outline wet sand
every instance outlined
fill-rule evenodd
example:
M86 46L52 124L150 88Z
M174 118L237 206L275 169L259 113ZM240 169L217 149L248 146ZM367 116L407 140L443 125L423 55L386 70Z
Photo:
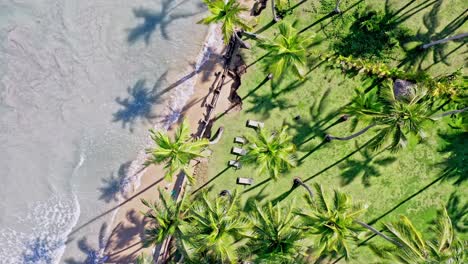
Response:
M103 254L108 257L106 263L132 263L140 254L152 255L152 251L154 247L143 248L142 242L145 227L148 223L141 212L145 212L147 208L141 203L140 199L145 199L153 201L158 198L158 188L172 190L176 181L176 176L171 183L163 181L164 170L162 166L150 166L141 177L139 186L132 195L130 200L120 207L116 214L108 241ZM222 54L224 47L223 41L216 41L217 45L211 49L212 53L209 60L207 61L196 75L197 80L194 89L194 93L183 109L182 117L179 122L184 118L186 118L194 135L199 127L199 122L203 119L206 112L206 108L205 103L210 101L213 95L212 91L216 87L212 87L215 82L217 73L223 71L223 60L219 54ZM216 107L211 116L212 118L225 111L234 112L228 99L230 94L231 78L226 76L225 82L218 99ZM203 166L199 166L195 177L203 181ZM243 5L250 8L253 4L253 0L241 1ZM169 133L173 134L177 125L176 124L169 128ZM215 123L211 131L213 136L218 128ZM219 38L222 34L218 27L215 32ZM245 12L245 19L251 19L248 15L249 11Z
M131 196L131 200L127 202L119 208L116 214L104 255L108 257L107 263L131 263L142 253L149 255L153 248L143 248L141 243L144 235L144 228L148 221L144 218L142 212L146 210L140 200L145 199L153 201L158 198L158 188L166 188L172 190L177 177L174 177L172 184L163 180L164 170L162 166L150 166L141 177L140 181L140 185ZM222 71L222 61L218 54L222 51L223 46L216 48L215 54L210 55L210 60L205 63L201 70L196 76L197 79L194 92L191 98L183 110L181 119L186 118L193 133L195 133L204 114L206 112L205 101L212 99L211 87L216 78L215 73ZM224 111L229 108L230 104L228 100L229 92L229 85L225 85L222 90L215 111L215 115ZM173 134L178 124L174 124L169 130L169 134Z

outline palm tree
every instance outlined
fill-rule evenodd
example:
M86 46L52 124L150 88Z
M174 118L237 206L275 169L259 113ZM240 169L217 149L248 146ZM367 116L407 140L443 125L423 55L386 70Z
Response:
M442 39L433 41L429 43L425 44L421 46L424 49L426 49L432 46L454 40L461 39L468 37L468 33L463 33L454 36Z
M407 137L410 135L415 135L419 137L424 137L423 126L425 122L434 120L429 116L429 104L425 97L426 93L420 90L406 97L397 97L394 92L391 82L387 82L381 87L380 96L376 96L376 92L372 93L368 96L359 94L347 110L349 114L368 121L369 125L356 133L346 137L338 137L330 135L325 136L327 141L338 140L350 140L365 133L365 132L374 127L378 127L379 131L372 141L371 146L375 149L379 149L385 142L390 142L386 149L395 151L407 145Z
M249 217L253 227L253 233L246 245L247 252L256 256L256 263L293 263L304 254L306 247L304 244L304 234L300 228L299 218L292 212L293 206L289 205L284 207L278 205L274 207L270 202L265 206L261 206L255 204L253 214Z
M333 11L334 13L339 14L341 13L341 11L339 7L340 7L341 0L337 0L335 6L334 10Z
M193 261L202 259L208 263L236 263L238 259L238 242L242 239L244 232L248 229L248 224L246 220L239 212L237 193L233 193L231 197L216 197L213 202L208 199L205 193L195 201L190 210L188 220L185 226L186 236L191 248L192 256L187 257Z
M396 151L407 145L408 137L414 135L421 138L425 136L423 129L425 124L429 121L435 121L446 116L451 116L468 111L468 107L435 115L431 115L430 100L427 100L425 89L415 87L404 95L400 95L394 92L393 86L391 80L384 82L379 95L375 89L367 93L356 89L357 95L351 104L345 108L345 113L355 117L354 128L359 120L365 121L368 125L359 131L351 135L344 137L331 136L330 134L326 135L325 140L329 142L335 140L351 140L363 134L372 128L377 127L379 131L372 141L370 146L374 149L380 149L385 142L391 142L386 148L392 151Z
M307 191L309 195L310 199L313 199L313 193L310 187L302 181L303 180L298 177L295 177L293 180L293 188L298 188L296 187L300 186L304 187Z
M145 167L151 164L165 164L165 168L168 172L164 176L166 180L171 181L173 176L181 171L187 176L190 182L194 181L193 177L190 172L189 167L190 161L198 157L203 157L202 151L209 145L209 141L206 139L199 139L193 140L191 137L187 122L184 120L176 132L174 140L170 140L169 136L159 131L150 130L152 140L155 142L156 146L152 149L148 149L147 153L151 155L145 163Z
M227 45L231 38L237 30L250 30L250 26L243 22L239 15L243 12L247 10L247 8L241 7L237 0L202 0L207 6L209 10L210 14L205 18L199 21L198 23L207 24L217 23L222 22L222 30L224 41Z
M136 260L136 264L153 264L154 262L152 257L150 256L146 256L146 255L142 253Z
M290 73L302 79L305 72L305 68L307 60L307 48L311 43L311 37L303 34L298 34L298 30L294 27L296 23L290 24L284 22L279 25L279 35L272 40L260 40L259 46L267 51L267 55L264 60L265 68L266 73L274 75L272 81L274 86L278 85L281 79L286 75Z
M255 137L246 136L248 142L247 146L248 150L246 155L241 157L240 161L243 163L258 166L259 175L260 174L268 173L272 179L277 180L280 173L284 172L291 168L296 166L296 155L295 157L296 148L292 141L292 136L287 134L287 126L283 126L282 129L271 134L264 129L258 129Z
M276 11L276 0L270 0L271 2L271 6L272 10L273 20L276 22L280 21L280 18L277 16Z
M381 248L374 246L372 248L379 256L392 259L398 263L411 264L426 264L447 263L459 264L466 263L465 254L466 250L465 247L466 243L458 239L454 230L446 209L444 208L439 213L434 225L430 230L431 238L425 239L422 234L418 231L407 217L403 216L397 221L385 224L386 230L391 238L399 242L402 246L398 248L393 247Z
M180 240L183 236L181 228L186 215L186 211L185 196L182 196L181 200L177 202L171 197L160 189L159 192L159 201L151 203L149 201L142 199L142 203L150 209L143 215L151 221L152 226L145 230L146 236L143 246L147 247L160 244L169 237L173 237Z
M314 184L316 199L309 199L309 204L312 210L307 211L297 210L294 212L303 219L304 224L303 229L308 231L312 234L320 236L317 246L318 254L324 257L334 258L342 254L348 260L350 256L350 242L356 241L360 233L366 229L374 233L395 244L399 244L396 241L381 233L373 227L358 219L358 216L364 212L365 208L359 204L353 204L349 196L341 192L335 190L332 204L328 202L325 196L321 185Z

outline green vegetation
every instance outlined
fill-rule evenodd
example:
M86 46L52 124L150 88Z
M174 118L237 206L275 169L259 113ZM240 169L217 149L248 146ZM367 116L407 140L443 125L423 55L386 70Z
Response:
M287 127L283 127L281 130L270 133L264 129L257 129L256 137L246 136L247 142L247 154L240 159L240 162L249 165L253 165L257 167L257 174L262 175L268 174L273 180L277 180L280 174L296 166L296 155L295 157L296 148L292 141L292 137L286 133Z
M152 156L145 162L146 167L150 164L165 164L166 172L165 179L170 181L175 174L183 171L192 184L194 180L189 167L190 161L198 157L203 157L202 153L209 143L207 139L193 140L190 135L190 131L186 121L183 121L177 130L173 141L166 135L158 131L150 130L152 140L153 140L156 145L153 149L148 149L146 152Z
M449 216L445 208L439 212L434 225L431 229L430 239L423 239L429 235L423 236L421 232L416 229L407 217L402 216L400 220L392 223L387 223L385 227L394 239L400 243L401 247L379 248L373 248L374 251L385 258L396 258L399 262L404 263L463 263L465 259L465 246L462 241L458 239L455 233Z
M219 143L212 146L213 154L208 163L208 183L200 182L193 187L204 192L193 198L193 208L184 217L187 235L180 238L188 244L176 243L179 253L190 259L204 258L218 264L250 259L256 263L320 263L324 261L355 263L461 263L465 262L467 198L464 192L467 186L468 112L467 80L465 67L466 40L453 41L423 49L421 44L467 31L464 1L432 1L322 0L290 3L291 7L281 23L275 23L270 12L263 12L255 29L263 40L258 43L251 41L252 49L242 53L248 67L238 92L243 101L241 111L218 116L215 126L224 126L224 133ZM248 138L247 153L240 161L255 166L244 166L239 170L226 168L226 163L235 158L230 152L234 137L256 132L258 137ZM269 136L268 129L255 131L242 125L249 119L264 122L266 128L283 128ZM410 82L407 92L400 94L394 89L397 79ZM236 185L236 177L251 177L255 181L251 187ZM265 75L274 74L273 90L267 86ZM336 190L331 201L324 197L325 190ZM332 12L338 4L341 13ZM220 193L235 195L219 198ZM316 36L313 49L311 37ZM308 187L313 183L315 190Z
M240 4L235 0L203 0L209 10L210 14L205 18L199 21L198 23L208 24L217 23L222 23L222 31L224 40L226 44L227 44L233 35L235 31L240 29L247 30L251 28L239 17L240 13L247 10L246 8L240 6Z
M272 40L261 41L259 46L267 52L267 56L264 58L263 62L266 72L273 75L272 86L275 87L280 84L280 81L283 80L285 75L291 74L301 78L305 73L305 67L307 60L307 53L306 48L311 44L311 38L307 36L296 34L299 32L292 25L285 23L281 23L278 27L280 34Z

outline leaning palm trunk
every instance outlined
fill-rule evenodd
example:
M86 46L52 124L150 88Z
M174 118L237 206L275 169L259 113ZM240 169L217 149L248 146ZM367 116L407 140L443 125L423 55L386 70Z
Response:
M377 125L378 124L374 123L370 125L361 130L356 133L346 137L337 137L330 135L326 135L325 138L326 141L329 142L333 140L339 140L344 141L353 139L363 134L368 130L373 127Z
M277 22L281 19L277 16L276 11L276 6L275 1L277 0L269 0L271 1L272 11L273 18L275 22Z
M450 37L443 39L434 41L427 44L422 45L422 48L425 49L426 49L430 47L435 45L444 43L450 41L460 39L467 37L468 37L468 33L463 33L452 37Z
M341 0L337 0L336 2L335 9L333 11L334 13L339 14L341 13L341 11L339 7L341 2Z
M214 138L209 142L210 145L217 144L221 138L224 131L224 127L222 125L217 131Z
M250 44L247 44L249 43L243 41L239 36L240 32L241 33L240 31L235 31L233 35L235 38L239 43L241 48L249 49L251 48Z
M468 110L468 107L465 107L465 108L457 110L450 111L443 113L440 115L436 116L437 118L441 118L443 117L452 115L464 112Z
M369 230L375 234L396 245L399 247L403 246L398 242L391 238L387 236L373 227L359 220L355 220L353 221L365 228Z
M313 200L313 193L309 186L302 181L301 179L296 177L295 179L294 177L293 184L293 188L296 188L297 186L301 186L305 188L308 192L311 200L312 198Z
M243 30L244 31L239 31L242 33L240 34L246 35L246 36L254 39L258 39L259 35L258 37L258 34L257 34Z

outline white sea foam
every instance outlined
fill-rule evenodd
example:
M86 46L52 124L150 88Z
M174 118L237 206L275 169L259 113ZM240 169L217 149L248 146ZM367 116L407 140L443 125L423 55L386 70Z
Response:
M63 196L54 196L45 201L33 203L27 211L22 215L17 217L17 221L26 228L20 231L9 229L0 229L0 257L1 263L10 264L43 264L58 263L65 249L67 236L71 231L78 219L80 212L80 208L77 197L73 195L69 197Z
M163 1L141 0L109 2L105 0L85 1L62 0L22 1L6 0L8 20L4 21L0 17L0 42L0 142L3 148L0 163L3 175L0 190L0 223L0 263L57 263L63 254L63 259L76 259L78 264L86 257L86 263L100 263L106 235L96 243L91 236L89 247L85 249L79 242L98 230L103 221L108 221L107 215L73 234L75 240L66 243L67 236L75 225L85 223L112 205L100 197L99 186L119 165L133 158L140 148L151 145L146 133L146 126L135 122L136 129L130 133L120 122L112 120L113 115L121 106L115 102L115 98L131 98L132 94L125 92L127 87L131 87L139 80L153 81L170 66L184 65L184 57L192 57L198 50L197 43L201 42L203 27L192 23L199 17L170 19L179 15L200 14L195 1L183 1L184 7L164 17L164 26L155 24L153 29L143 27L161 11ZM157 113L168 117L156 124L155 129L165 129L180 116L183 107L192 94L196 76L193 76L171 91L160 103L167 106L164 113ZM139 185L143 160L147 157L142 149L128 168L126 176L118 182L121 189L120 201ZM207 43L195 67L196 72L207 58L211 42L208 34ZM132 30L142 35L133 43L128 43L127 37ZM74 195L61 195L70 192L69 186L74 186ZM167 30L169 37L165 38L163 30ZM14 216L19 210L24 214ZM147 35L150 44L144 42ZM186 69L189 74L194 69ZM49 198L50 193L58 193ZM81 151L75 156L77 148Z
M179 120L185 105L193 94L198 75L193 76L177 87L168 104L164 117L160 122L156 122L153 127L153 129L167 131L170 126ZM188 69L181 77L188 76L192 70L199 74L202 67L210 58L213 53L221 54L223 47L223 41L221 35L220 29L218 25L211 25L207 34L206 40L202 50L198 56L195 66L195 69ZM123 197L127 196L132 191L139 187L141 177L146 171L143 164L147 157L145 149L142 149L138 154L136 159L131 164L121 187L121 192ZM155 144L148 138L146 146L149 147Z

